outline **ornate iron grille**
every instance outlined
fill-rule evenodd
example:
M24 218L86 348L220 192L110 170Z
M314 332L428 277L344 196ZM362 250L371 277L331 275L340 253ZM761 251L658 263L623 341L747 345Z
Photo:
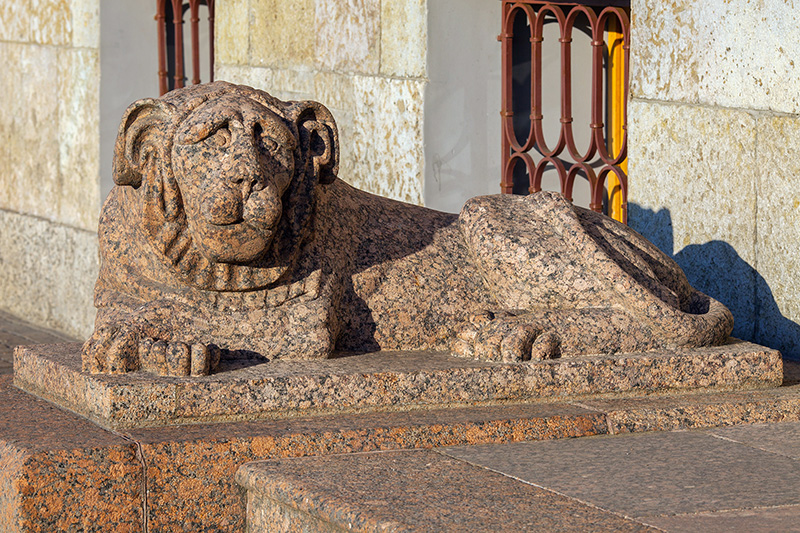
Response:
M502 174L501 189L503 193L522 192L535 193L542 190L542 178L547 166L557 171L562 194L572 201L575 179L580 175L587 180L590 190L590 209L603 212L605 203L608 214L623 222L627 221L627 124L628 60L630 39L629 0L570 2L566 1L502 0L502 33L498 38L502 44ZM591 36L591 95L588 146L581 149L576 145L573 109L572 42L577 23ZM546 84L542 74L542 53L545 24L558 23L561 68L560 103L560 132L554 145L549 146L544 138L542 92L552 90L555 83ZM530 48L525 47L522 59L530 62L530 80L524 82L530 86L529 102L520 101L519 92L515 95L514 82L515 51L520 51L521 38L529 38Z
M183 87L185 82L184 58L183 18L186 11L190 13L192 69L192 84L201 84L200 73L200 40L199 21L200 5L207 6L209 37L209 82L214 80L214 0L157 0L157 10L156 17L158 28L159 69L158 73L160 95L164 94L170 90ZM167 24L167 19L171 19L172 24Z

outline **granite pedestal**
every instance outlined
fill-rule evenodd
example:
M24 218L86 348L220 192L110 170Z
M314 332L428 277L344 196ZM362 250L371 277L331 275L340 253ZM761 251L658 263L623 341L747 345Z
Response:
M15 386L88 418L105 427L115 429L278 418L327 414L406 410L485 405L666 391L754 389L780 385L782 377L781 357L777 351L733 339L728 345L680 351L579 357L516 363L497 363L454 357L441 352L381 352L311 361L261 361L257 359L235 359L222 362L220 370L211 376L177 378L141 372L116 375L81 373L80 344L67 344L20 347L15 358Z
M730 345L682 353L636 354L509 365L470 361L439 354L404 353L363 355L313 363L256 364L241 360L229 362L226 370L205 378L169 378L137 373L120 376L92 375L79 372L77 344L17 348L15 363L15 388L7 377L0 380L0 395L5 408L0 416L0 531L243 531L246 518L246 495L233 478L239 467L252 461L290 457L562 438L628 432L800 419L800 389L780 386L782 370L779 352L734 340Z

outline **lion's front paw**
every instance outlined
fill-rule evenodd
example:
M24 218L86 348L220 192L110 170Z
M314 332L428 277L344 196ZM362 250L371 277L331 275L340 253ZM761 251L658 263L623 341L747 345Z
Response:
M91 336L84 344L82 350L82 366L84 372L119 374L139 370L138 343L139 335L135 329L117 324L98 327Z
M219 365L220 351L215 345L189 344L179 341L165 341L146 336L134 326L121 324L99 326L82 348L82 364L84 372L118 374L142 370L161 375L180 376L202 376L210 374Z
M558 336L553 331L545 330L525 320L525 316L516 316L508 312L487 312L471 317L457 334L452 345L452 350L456 355L483 360L513 362L554 358L560 355L560 344Z
M138 352L142 370L161 375L178 376L204 376L209 374L218 366L220 358L220 349L213 345L189 344L179 341L167 341L146 337L139 342Z

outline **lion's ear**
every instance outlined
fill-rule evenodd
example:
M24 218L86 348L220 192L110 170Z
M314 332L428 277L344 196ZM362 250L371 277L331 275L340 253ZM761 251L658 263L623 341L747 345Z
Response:
M172 122L171 118L177 112L173 105L163 101L149 98L140 100L132 104L125 112L120 125L115 146L113 164L113 174L114 182L118 185L126 185L138 188L142 182L142 174L150 157L159 157L159 151L164 149L168 138L167 131Z
M312 101L292 102L287 111L287 117L297 125L301 150L313 163L314 172L320 183L326 184L331 182L337 177L339 160L339 145L338 130L334 119L330 111L320 103Z

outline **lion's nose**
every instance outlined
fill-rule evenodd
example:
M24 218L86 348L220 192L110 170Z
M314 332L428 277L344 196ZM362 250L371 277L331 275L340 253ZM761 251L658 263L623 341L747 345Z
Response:
M241 199L234 197L237 195L214 195L203 202L202 210L204 218L213 224L218 225L227 225L237 223L243 221L243 203Z
M250 140L240 139L234 144L232 163L227 170L227 177L230 183L236 186L242 193L243 200L246 200L250 193L255 189L260 189L263 181L261 166L256 148Z

